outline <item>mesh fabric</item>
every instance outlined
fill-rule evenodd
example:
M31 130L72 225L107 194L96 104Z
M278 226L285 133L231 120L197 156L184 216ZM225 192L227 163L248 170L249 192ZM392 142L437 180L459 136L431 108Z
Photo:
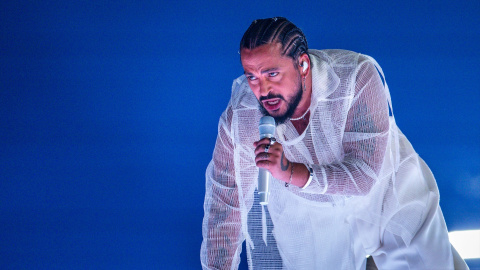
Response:
M312 63L312 94L310 122L305 131L300 135L290 121L276 127L276 140L283 145L285 154L289 161L308 164L315 170L312 182L305 190L294 186L285 187L282 181L272 179L270 201L266 209L259 206L256 190L258 169L255 165L253 142L259 139L258 128L259 120L262 116L256 99L243 75L234 81L231 99L219 122L217 139L212 160L207 168L201 258L203 269L237 269L242 243L246 241L249 269L361 269L365 267L365 255L371 254L381 256L382 248L389 239L384 239L384 232L394 235L393 239L408 247L423 225L437 213L439 196L435 181L428 168L415 152L406 138L397 127L393 116L388 87L384 82L382 70L371 57L352 52L341 50L309 50ZM446 238L446 230L440 230L440 237Z

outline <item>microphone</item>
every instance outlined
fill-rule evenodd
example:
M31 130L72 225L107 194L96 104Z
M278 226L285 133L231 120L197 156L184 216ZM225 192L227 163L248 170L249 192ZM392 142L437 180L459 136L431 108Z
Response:
M258 184L258 192L260 200L260 205L267 205L269 198L269 185L271 174L268 170L259 167ZM269 116L263 116L260 120L259 127L260 139L266 138L270 138L274 137L275 133L275 121L273 117Z

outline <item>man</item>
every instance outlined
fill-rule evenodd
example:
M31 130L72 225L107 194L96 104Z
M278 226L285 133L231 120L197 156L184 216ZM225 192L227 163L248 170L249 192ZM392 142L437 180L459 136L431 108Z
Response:
M240 42L240 57L245 73L233 82L231 99L219 122L218 135L212 160L207 169L201 258L203 269L235 269L239 266L242 243L246 242L249 269L366 269L366 255L371 255L379 269L453 269L453 258L445 223L439 205L439 195L435 180L429 169L397 127L392 114L389 92L381 77L382 71L372 58L354 52L339 50L308 50L307 42L301 30L284 18L278 17L253 21ZM258 202L257 184L258 168L268 169L273 178L270 184L270 198L267 207L261 207ZM266 114L275 118L277 125L275 139L259 139L259 119Z

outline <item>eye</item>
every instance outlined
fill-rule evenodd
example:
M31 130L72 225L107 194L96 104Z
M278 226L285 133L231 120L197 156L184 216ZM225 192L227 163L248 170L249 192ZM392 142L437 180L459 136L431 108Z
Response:
M257 79L258 78L252 75L249 76L247 76L247 78L249 81L253 81Z
M270 72L269 75L270 77L274 77L278 75L280 73L278 72Z

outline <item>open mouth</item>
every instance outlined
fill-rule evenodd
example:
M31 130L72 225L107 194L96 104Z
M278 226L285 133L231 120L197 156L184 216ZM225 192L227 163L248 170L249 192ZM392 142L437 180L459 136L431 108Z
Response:
M265 109L269 111L273 111L279 109L279 108L281 104L280 101L282 100L279 98L272 98L274 99L263 100L262 103Z

